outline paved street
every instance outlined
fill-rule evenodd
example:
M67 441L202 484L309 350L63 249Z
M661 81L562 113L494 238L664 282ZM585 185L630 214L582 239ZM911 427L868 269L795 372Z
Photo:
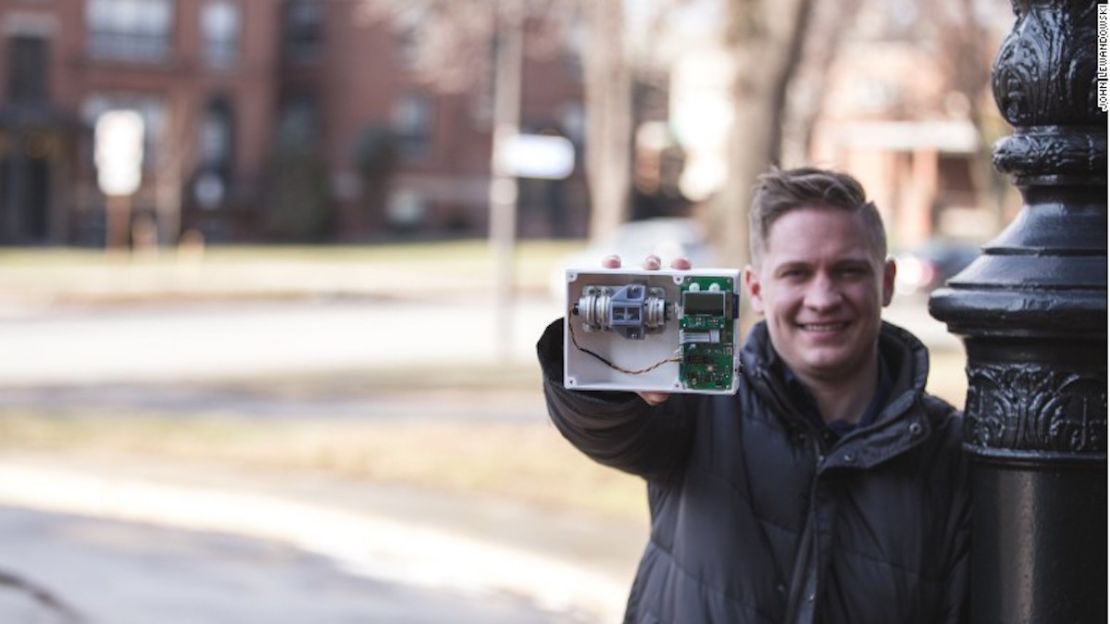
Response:
M9 308L0 315L0 340L6 356L0 360L0 386L178 380L380 366L446 365L496 362L496 342L507 330L513 338L512 359L531 362L534 342L545 324L557 315L557 307L544 299L523 300L517 307L511 329L496 329L491 304L481 299L401 302L356 301L235 303L69 308Z
M72 563L56 552L81 553L91 546L73 539L87 534L82 530L48 530L51 523L18 522L8 531L0 513L0 579L5 572L26 575L67 602L75 602L89 590L71 576L76 568L96 577L91 583L127 583L137 568L148 577L134 592L150 612L171 611L193 584L204 589L195 600L217 604L241 594L232 578L246 583L273 564L286 578L319 577L321 566L398 591L377 591L363 608L412 612L417 619L364 619L355 621L441 622L456 619L420 619L446 605L480 619L458 621L605 622L618 618L644 536L643 528L505 501L328 478L322 475L238 471L228 467L160 462L153 458L78 458L45 453L8 451L0 455L0 508L35 510L57 526L70 527L79 517L112 519L112 538L93 542L96 557ZM225 562L220 554L237 552L240 541L287 555ZM316 584L288 581L286 603L316 599ZM327 617L280 620L329 623L349 621L339 611ZM20 611L0 598L0 622L18 621L7 617ZM155 564L180 558L184 568ZM260 592L280 589L259 582ZM514 617L487 620L505 611ZM175 543L199 545L170 550Z
M509 337L511 360L529 365L534 361L533 345L545 325L559 314L557 304L545 298L526 298L517 302L509 328L496 327L492 300L475 298L461 300L273 302L169 305L155 304L128 307L36 308L11 307L0 310L0 344L4 345L4 358L0 358L0 387L162 381L360 368L432 365L470 366L498 361L498 340ZM928 343L945 347L959 346L942 325L928 317L922 302L900 302L888 310L887 318L912 329Z
M394 624L569 624L583 620L543 611L512 595L476 595L388 583L339 566L336 561L280 542L251 539L213 532L189 531L55 513L0 507L0 542L4 546L0 574L16 574L72 610L84 624L278 624L387 622ZM8 624L76 621L25 592L0 585L0 620Z
M68 412L78 408L116 411L122 413L152 413L196 417L230 415L263 419L290 419L326 416L330 418L410 420L415 419L453 419L471 422L547 422L542 394L534 388L484 394L481 401L453 399L452 395L431 397L417 392L408 392L347 396L326 393L326 389L286 396L235 385L183 384L161 381L93 384L0 387L0 409L29 409ZM472 400L473 391L463 396Z

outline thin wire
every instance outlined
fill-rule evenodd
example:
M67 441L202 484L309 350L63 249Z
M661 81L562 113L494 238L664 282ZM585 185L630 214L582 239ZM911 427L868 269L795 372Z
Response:
M628 374L635 375L643 374L651 371L667 363L683 361L681 356L668 358L660 361L646 368L635 370L629 370L621 367L613 363L607 359L591 350L582 347L578 344L574 330L574 326L575 322L568 320L568 325L573 345L579 350L597 359L614 370Z

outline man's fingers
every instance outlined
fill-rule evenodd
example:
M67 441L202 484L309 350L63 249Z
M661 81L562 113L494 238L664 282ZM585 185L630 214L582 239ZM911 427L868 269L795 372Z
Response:
M661 404L668 398L669 394L658 392L639 392L638 394L648 405L655 406Z
M662 262L659 256L653 254L646 257L642 263L642 268L646 270L659 270L662 266ZM622 262L619 255L613 254L604 258L601 263L603 268L611 268L609 269L621 268ZM670 265L672 269L681 270L688 270L692 268L690 261L684 257L680 257L673 259Z

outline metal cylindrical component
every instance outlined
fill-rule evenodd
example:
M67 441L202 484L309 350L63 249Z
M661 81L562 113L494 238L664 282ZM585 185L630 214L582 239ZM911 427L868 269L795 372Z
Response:
M658 330L664 327L668 317L665 290L658 288L649 288L642 284L628 284L616 286L587 286L582 289L582 294L571 311L581 318L583 326L587 331L615 331L627 338L641 339L647 331Z
M606 292L602 289L586 288L575 307L584 327L587 331L599 331L606 329L609 316L609 305L611 297L611 291Z
M658 328L664 326L667 317L666 310L666 302L664 298L656 296L649 296L646 300L644 306L644 325L650 328Z
M1042 471L1028 465L977 460L971 486L976 503L972 533L973 553L970 574L974 588L971 598L973 622L1031 623L1040 622L1105 622L1106 586L1097 582L1106 578L1105 560L1093 554L1106 552L1106 473L1102 466L1080 463Z

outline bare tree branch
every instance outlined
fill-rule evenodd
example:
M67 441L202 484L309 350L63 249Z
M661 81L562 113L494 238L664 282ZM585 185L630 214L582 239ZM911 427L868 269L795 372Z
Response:
M729 5L729 22L725 39L736 62L736 73L733 94L735 114L729 149L729 176L724 187L714 203L711 228L724 263L738 266L747 259L747 208L756 178L772 164L777 164L780 153L785 95L797 68L808 25L808 14L812 7L812 0L730 0Z

